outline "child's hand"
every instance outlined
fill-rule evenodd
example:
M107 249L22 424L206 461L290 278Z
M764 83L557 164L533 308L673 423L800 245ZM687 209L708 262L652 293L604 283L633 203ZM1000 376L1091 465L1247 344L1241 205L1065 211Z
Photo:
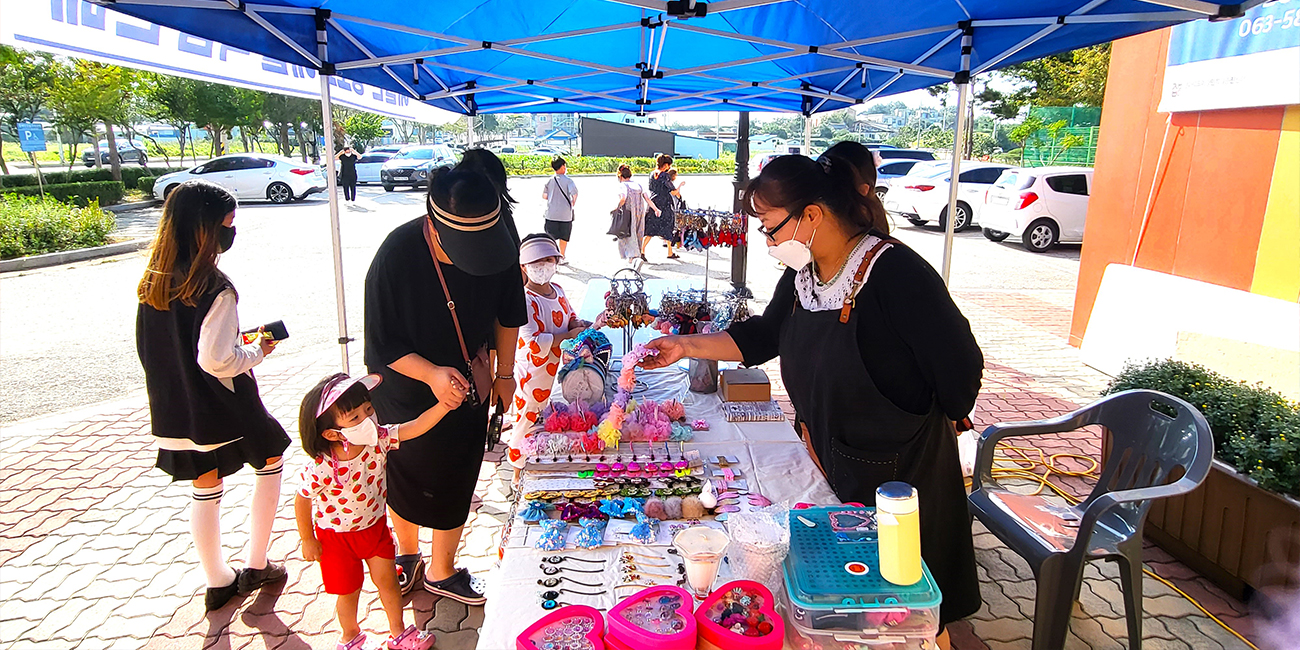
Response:
M322 546L319 540L313 536L313 537L302 540L302 552L304 560L311 562L316 562L320 560L322 552Z

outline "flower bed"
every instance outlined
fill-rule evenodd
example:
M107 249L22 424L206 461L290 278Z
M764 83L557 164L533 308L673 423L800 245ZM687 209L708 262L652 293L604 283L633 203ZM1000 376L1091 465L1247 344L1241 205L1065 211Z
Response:
M115 218L104 212L94 200L85 207L72 206L53 199L6 194L0 197L0 260L105 245L115 226Z

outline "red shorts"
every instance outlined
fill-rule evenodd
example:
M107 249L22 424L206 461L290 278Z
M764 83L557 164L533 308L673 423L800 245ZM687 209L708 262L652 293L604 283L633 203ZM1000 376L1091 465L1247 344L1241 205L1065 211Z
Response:
M372 558L395 559L395 546L386 516L371 527L358 531L341 532L315 527L315 533L322 546L320 562L323 583L327 593L337 595L350 594L359 590L363 583L363 561Z

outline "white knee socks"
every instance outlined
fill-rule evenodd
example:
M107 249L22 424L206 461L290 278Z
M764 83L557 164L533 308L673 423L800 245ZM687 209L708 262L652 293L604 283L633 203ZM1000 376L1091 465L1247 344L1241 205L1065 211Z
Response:
M192 537L209 588L229 586L235 579L236 574L223 557L220 522L220 502L223 492L223 486L219 484L211 488L193 488L190 516L190 525Z
M247 554L246 566L255 569L265 568L267 564L267 550L275 516L279 504L283 459L255 471L255 478L252 496L250 523L250 537Z

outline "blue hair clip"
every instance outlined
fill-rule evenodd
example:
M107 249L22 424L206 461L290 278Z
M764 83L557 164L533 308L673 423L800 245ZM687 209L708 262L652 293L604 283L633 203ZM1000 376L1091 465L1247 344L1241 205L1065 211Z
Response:
M566 547L568 523L561 519L543 519L539 522L543 531L535 545L539 550L553 551L562 550Z
M622 510L620 516L635 515L643 515L644 511L644 500L637 498L629 498L624 501Z
M657 537L657 531L659 520L654 518L649 517L639 511L636 515L638 522L629 532L630 537L636 542L640 544L647 545L653 543Z
M601 500L600 511L611 518L615 518L622 517L624 513L624 503L622 499L612 498L605 498Z
M583 528L576 537L575 542L577 547L585 549L592 549L600 547L604 541L604 533L606 525L606 520L595 518L584 518L579 521Z
M521 514L522 519L527 523L536 523L547 518L547 513L554 510L554 506L546 502L533 500L529 502L524 510Z

